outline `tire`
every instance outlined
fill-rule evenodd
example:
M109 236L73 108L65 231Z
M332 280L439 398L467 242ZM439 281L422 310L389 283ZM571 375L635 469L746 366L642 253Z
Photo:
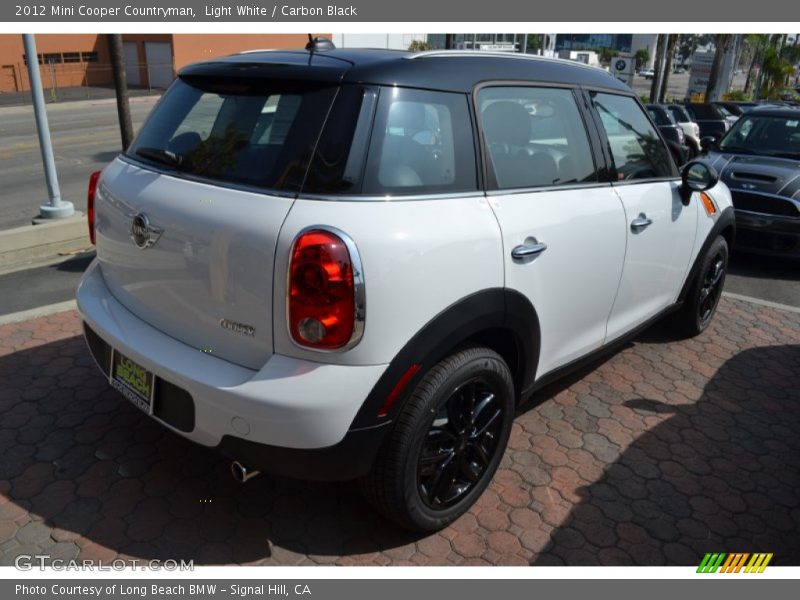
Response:
M506 447L514 416L515 398L512 376L504 360L493 350L482 347L472 347L454 353L431 368L415 388L398 415L392 431L379 451L371 472L359 482L365 498L378 512L407 529L427 532L441 529L465 513L483 492L493 477Z
M716 311L723 290L729 257L729 250L726 240L721 236L717 236L706 252L682 307L676 314L673 323L678 331L685 337L693 337L703 332L709 325Z

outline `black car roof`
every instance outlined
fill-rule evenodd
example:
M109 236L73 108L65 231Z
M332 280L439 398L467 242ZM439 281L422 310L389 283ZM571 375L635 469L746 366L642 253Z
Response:
M769 106L759 106L746 113L747 116L766 116L791 119L800 119L800 109L791 107Z
M376 49L335 49L322 52L311 52L300 50L266 51L252 51L187 66L179 72L179 76L193 75L271 77L329 82L341 81L346 82L423 88L450 91L469 92L478 84L487 80L530 81L608 89L631 94L631 90L606 71L577 62L522 54L472 51L436 51L416 53L403 51Z

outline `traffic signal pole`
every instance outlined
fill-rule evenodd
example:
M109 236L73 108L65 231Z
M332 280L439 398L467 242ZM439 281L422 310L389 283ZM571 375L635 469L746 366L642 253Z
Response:
M46 110L39 70L39 66L35 40L33 34L24 34L23 38L35 118L49 199L48 203L40 205L38 219L58 219L72 216L75 213L73 203L62 200L59 187Z

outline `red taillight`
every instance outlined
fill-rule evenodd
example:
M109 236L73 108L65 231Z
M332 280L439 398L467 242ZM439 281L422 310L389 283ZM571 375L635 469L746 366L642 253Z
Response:
M295 342L303 346L320 349L339 349L353 342L359 334L359 327L363 321L363 298L359 297L361 278L360 266L354 245L346 243L339 235L327 230L315 229L303 233L296 240L292 250L288 281L289 323L290 333Z
M87 218L89 230L89 237L92 244L95 245L95 213L94 204L97 185L101 172L99 171L91 173L87 193Z

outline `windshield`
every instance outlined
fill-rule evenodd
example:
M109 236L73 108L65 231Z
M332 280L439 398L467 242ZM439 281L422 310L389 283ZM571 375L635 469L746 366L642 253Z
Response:
M126 154L134 159L169 168L173 172L219 181L245 184L274 189L298 189L302 182L310 156L329 106L335 94L335 88L284 81L250 79L192 77L177 80L164 96Z
M796 117L774 116L743 116L731 129L719 145L720 151L741 152L777 156L789 158L800 158L800 112Z

